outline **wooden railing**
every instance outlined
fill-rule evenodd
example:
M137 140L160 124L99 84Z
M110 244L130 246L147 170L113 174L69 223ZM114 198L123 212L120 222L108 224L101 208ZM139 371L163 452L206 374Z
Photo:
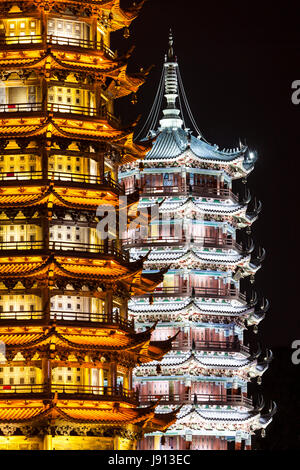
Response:
M142 187L141 192L143 196L153 196L160 195L164 196L173 195L185 195L191 192L191 193L200 197L217 198L231 199L237 203L239 199L239 196L233 193L231 189L225 188L214 188L203 186L205 185L185 184L187 185L167 186L162 186L164 185L156 186Z
M115 116L109 112L106 108L100 107L99 109L90 106L86 106L67 104L63 103L47 102L47 111L51 112L55 112L67 114L77 114L87 116L91 116L101 120L105 120L109 123L116 127L120 127L120 120ZM42 112L44 109L44 102L35 102L33 103L27 102L25 103L10 103L0 104L0 113L15 112Z
M7 397L7 395L48 395L56 392L60 395L68 395L70 398L75 395L76 397L80 396L84 396L85 399L90 399L106 401L124 401L136 404L138 403L138 395L136 391L125 389L121 387L109 387L93 385L73 385L52 383L50 384L15 384L17 385L6 384L0 385L0 395Z
M27 102L25 103L14 103L0 104L0 113L17 112L41 112L43 108L43 104L41 102L37 102L31 103Z
M119 313L115 312L110 314L89 312L59 311L50 311L50 319L54 320L58 322L81 322L98 323L104 325L110 325L114 324L131 329L134 329L134 320L125 319L121 317Z
M154 246L165 246L182 245L188 243L190 243L203 246L205 248L211 248L230 249L234 248L240 251L243 249L241 245L231 238L227 237L209 237L193 236L187 237L183 235L182 237L170 236L164 236L139 238L138 234L136 234L136 238L133 237L125 239L122 239L122 245L128 248L132 247L147 246L153 245Z
M149 405L159 400L159 405L168 405L191 404L196 404L204 406L207 405L215 406L213 405L228 406L242 406L253 407L252 400L251 399L242 395L210 394L201 394L191 392L193 393L169 394L162 395L156 394L151 395L145 394L146 395L140 394L139 396L139 400L141 404L145 405Z
M28 171L18 172L12 171L4 172L0 172L0 180L5 183L6 181L21 180L19 181L26 180L43 179L43 173L40 169L36 171Z
M230 339L227 341L219 341L201 340L203 341L195 340L176 340L172 342L172 350L178 351L185 351L190 350L194 347L196 351L225 351L223 352L229 351L240 352L238 351L249 353L249 348L238 341L234 341Z
M113 240L109 242L105 242L105 241L101 244L84 243L80 242L49 240L49 249L54 250L62 251L66 251L102 254L103 255L115 256L129 263L129 253L118 249L115 244ZM20 251L25 250L29 250L46 249L44 240L35 240L33 241L0 241L0 250L15 250Z
M95 49L103 52L112 60L116 58L116 54L107 46L105 45L103 41L95 41L88 39L75 38L69 37L65 37L54 35L49 34L45 37L48 44L66 46L74 48ZM39 44L43 43L44 36L40 35L22 35L18 36L8 36L0 38L0 44L2 48L8 48L20 45L28 45Z
M126 319L122 318L119 313L115 312L110 314L75 311L66 311L50 310L50 320L59 323L88 323L100 325L117 325L123 328L134 330L134 320ZM47 314L42 310L21 310L19 311L16 310L12 311L0 311L0 322L23 321L33 321L45 319Z
M49 170L48 173L48 180L52 179L60 181L66 181L79 183L92 184L107 186L110 188L116 189L123 194L124 192L124 187L110 177L101 177L97 175L91 175L78 173L64 172L53 171ZM17 171L9 171L0 173L0 181L4 182L8 181L19 180L17 181L28 180L43 179L43 173L40 169L35 171L25 171L21 172Z
M18 311L14 310L16 311L0 311L0 322L3 321L5 322L10 321L15 321L15 320L19 321L28 320L30 321L35 320L39 320L43 319L45 313L41 310L22 310Z
M144 405L149 405L159 400L159 405L169 405L192 404L203 406L208 405L214 406L218 405L223 406L243 406L250 407L254 406L251 399L242 395L208 394L191 393L171 394L141 394L137 391L124 389L123 387L111 387L92 385L71 385L63 383L59 384L55 383L45 384L4 384L0 385L0 397L7 397L7 395L28 395L43 394L48 395L56 392L60 395L66 395L70 398L73 396L84 396L85 399L90 399L108 401L127 401Z
M234 298L246 301L246 294L240 293L236 289L228 288L200 287L169 286L167 287L161 286L163 287L157 287L151 295L158 297L188 296L193 296L213 298ZM148 297L150 294L139 296L140 297Z

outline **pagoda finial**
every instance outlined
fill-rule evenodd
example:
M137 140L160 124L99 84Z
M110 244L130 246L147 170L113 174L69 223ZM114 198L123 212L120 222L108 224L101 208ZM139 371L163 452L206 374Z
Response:
M168 51L167 58L168 62L175 62L176 60L174 55L173 42L174 42L173 39L172 29L170 27L169 34Z
M180 116L179 117L180 112L176 105L176 100L178 96L178 80L177 71L178 65L174 54L173 43L173 36L172 31L170 28L169 33L168 51L165 57L164 72L165 96L167 102L167 106L163 110L163 118L159 121L161 129L166 128L171 128L175 129L182 128L183 121Z

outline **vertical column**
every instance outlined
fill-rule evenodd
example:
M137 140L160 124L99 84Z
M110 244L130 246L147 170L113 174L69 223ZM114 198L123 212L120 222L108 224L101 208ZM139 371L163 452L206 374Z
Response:
M49 323L50 319L50 304L51 306L50 297L50 290L48 285L46 285L41 288L41 301L42 305L43 319L45 323Z
M115 436L114 439L114 450L119 450L120 448L120 441L119 436Z
M45 114L46 113L48 108L48 85L46 77L46 74L43 74L41 81L41 92L42 110Z
M104 371L102 367L99 370L99 392L100 394L104 394Z
M91 26L91 34L92 34L91 39L94 43L96 49L97 40L97 34L98 36L97 29L97 17L93 17L92 19Z
M45 250L49 249L50 234L49 219L51 218L52 214L51 208L49 207L47 207L43 213L41 217L42 232L43 246Z
M44 436L43 446L43 450L53 450L52 435L48 435L48 434Z
M128 369L127 375L124 375L124 381L123 386L124 390L130 390L130 377L129 377L131 374L130 370Z
M41 149L41 162L42 178L45 180L49 179L48 178L48 164L49 150L51 150L47 148L47 144L46 141L42 141L41 143L40 141Z
M108 383L108 387L109 387L112 394L116 388L117 380L117 366L116 362L112 361L109 365Z
M123 300L122 298L120 309L120 316L122 320L126 320L128 317L128 302L126 298L124 298Z
M105 297L105 316L108 317L112 315L113 307L113 294L111 290L108 290Z
M159 435L155 435L154 438L154 450L160 450L160 437Z
M103 181L104 177L104 153L102 152L98 152L98 159L97 157L98 163L98 173L101 181Z
M42 383L47 389L51 390L52 375L51 362L51 361L49 357L48 351L46 351L42 354L41 359L42 364L41 371L42 376L41 374Z
M242 444L242 438L240 433L237 433L235 439L235 450L241 450Z
M232 395L237 395L238 393L238 383L236 379L234 379L232 386Z
M84 362L83 364L82 374L82 378L83 386L85 387L89 387L90 385L90 373L91 369L87 367L84 367Z
M246 440L245 443L245 450L251 450L251 435L249 435Z
M41 9L41 31L42 41L45 47L47 43L47 33L48 29L47 27L48 17L48 13L46 13L44 9Z
M98 80L95 80L94 86L95 102L96 114L101 115L99 116L104 117L102 111L102 106L101 108L102 102L101 94L102 88L102 82Z

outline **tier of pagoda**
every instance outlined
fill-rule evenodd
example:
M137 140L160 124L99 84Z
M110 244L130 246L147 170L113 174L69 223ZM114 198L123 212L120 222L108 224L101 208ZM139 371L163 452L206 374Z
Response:
M265 413L263 400L258 396L250 399L247 389L250 381L261 382L261 377L267 368L272 356L269 350L263 355L260 346L249 348L244 341L244 333L247 328L256 331L268 308L268 303L254 294L241 292L240 280L249 277L252 283L264 257L264 251L255 247L249 236L250 230L260 211L260 204L252 200L246 186L239 197L233 190L233 186L240 178L244 182L254 167L256 156L244 144L233 150L220 150L217 145L210 145L199 132L196 138L184 122L185 112L194 123L184 91L171 35L155 104L146 122L146 136L142 141L153 144L143 161L122 165L119 177L126 190L139 186L141 193L138 209L150 223L131 226L122 242L134 262L145 256L144 274L154 274L165 269L164 281L149 295L136 296L129 304L129 312L140 332L146 331L153 322L159 322L151 338L160 341L177 335L172 344L172 351L165 355L161 363L154 361L143 364L135 370L134 382L142 404L147 407L159 398L158 413L169 413L181 404L176 422L165 432L150 432L139 444L139 449L207 449L251 449L251 437L258 431L263 434L275 411L274 403ZM163 93L167 102L158 127L152 127L160 113ZM248 232L237 241L238 232Z
M118 165L144 158L145 147L133 143L133 128L124 128L114 114L114 99L136 93L145 78L144 74L127 74L128 55L119 56L110 49L110 33L123 28L125 38L131 23L138 14L141 4L124 11L117 0L41 0L29 1L0 0L0 339L1 343L0 392L0 449L56 449L133 449L145 431L164 431L175 419L174 409L164 415L156 415L154 403L140 407L137 393L132 386L132 370L138 364L160 360L171 347L171 341L156 341L151 339L155 323L141 332L135 332L133 320L128 319L127 303L131 295L143 295L152 291L162 280L162 274L148 275L142 272L142 260L132 261L121 251L117 232L112 240L104 237L96 228L101 219L98 210L105 206L119 208L119 196L125 193L117 181ZM128 194L128 206L138 200L138 193L134 191Z

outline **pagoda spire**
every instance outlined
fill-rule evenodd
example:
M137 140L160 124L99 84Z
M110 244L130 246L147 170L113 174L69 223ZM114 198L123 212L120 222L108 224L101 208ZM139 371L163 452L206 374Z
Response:
M180 111L176 105L176 100L178 96L178 64L176 58L174 54L173 41L173 36L172 31L170 28L168 47L168 51L165 57L164 70L164 77L165 97L167 102L167 106L163 110L163 118L159 122L161 130L166 129L164 128L175 129L182 128L183 122L180 116Z

